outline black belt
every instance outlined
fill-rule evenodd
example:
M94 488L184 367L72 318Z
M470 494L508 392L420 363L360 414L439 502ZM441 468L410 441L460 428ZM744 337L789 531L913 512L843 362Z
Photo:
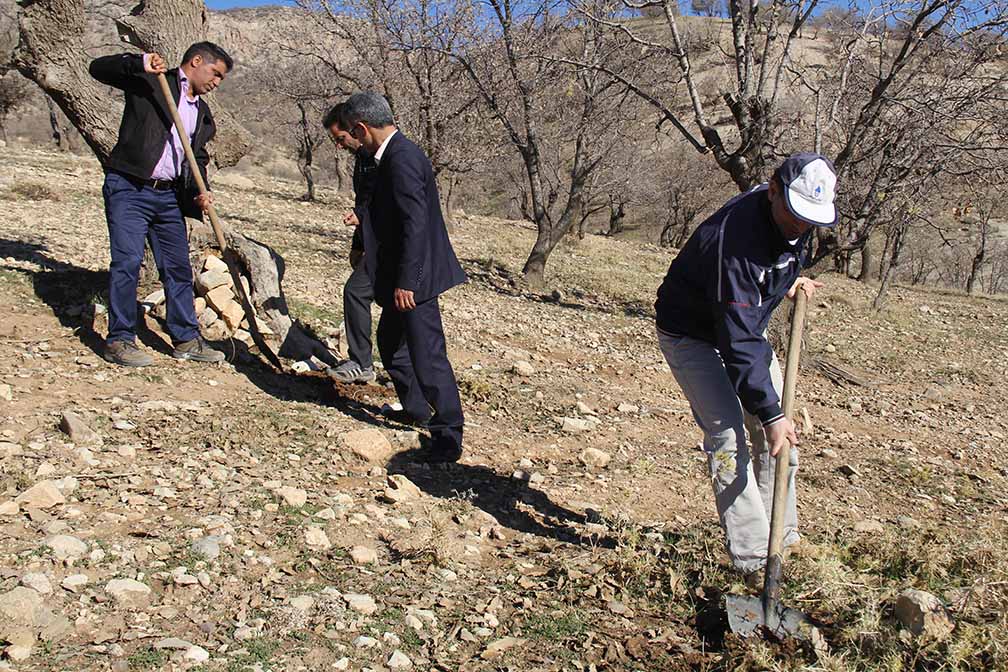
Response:
M159 191L176 191L177 180L157 179L148 179L143 181L143 185Z
M177 186L177 179L167 180L169 179L143 179L124 173L118 171L114 171L135 185L140 186L145 186L158 191L175 191Z

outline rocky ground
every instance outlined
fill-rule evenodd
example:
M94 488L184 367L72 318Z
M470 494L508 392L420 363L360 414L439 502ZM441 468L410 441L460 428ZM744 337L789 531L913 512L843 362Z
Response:
M551 259L548 293L528 292L517 277L533 234L517 223L460 215L454 241L472 281L442 297L447 336L467 415L466 453L460 465L431 469L409 461L418 433L383 419L377 409L393 395L381 385L337 389L319 374L278 373L249 359L211 367L173 361L155 318L142 340L158 354L159 367L133 371L112 367L97 355L102 339L90 328L89 305L101 299L108 256L98 166L91 159L7 147L0 156L0 645L0 669L35 670L430 670L1002 669L1008 665L1006 540L1008 301L913 288L893 287L889 308L871 312L872 288L825 273L826 288L810 308L798 404L804 411L799 510L806 542L786 568L785 602L814 616L827 646L745 640L726 632L723 595L747 590L726 565L692 416L657 350L650 304L670 251L595 237L564 244ZM299 185L224 173L214 181L223 219L276 249L288 262L284 287L296 316L323 335L338 327L350 231L338 225L346 197L325 192L321 203L301 204Z

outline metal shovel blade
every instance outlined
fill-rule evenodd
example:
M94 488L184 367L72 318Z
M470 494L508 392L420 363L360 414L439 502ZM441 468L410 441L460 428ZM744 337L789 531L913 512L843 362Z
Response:
M744 637L768 633L779 639L787 637L810 641L817 639L818 631L801 611L785 607L777 601L772 606L772 612L776 617L776 623L766 623L764 619L764 607L762 599L756 596L728 595L726 599L726 608L730 627L732 631Z

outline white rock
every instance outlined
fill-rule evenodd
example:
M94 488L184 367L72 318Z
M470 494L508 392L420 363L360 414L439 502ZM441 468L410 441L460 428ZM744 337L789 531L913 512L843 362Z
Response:
M563 417L560 421L560 427L562 431L569 433L582 433L591 430L595 424L586 419Z
M362 648L372 648L378 645L379 641L376 639L365 635L361 635L352 641L355 647Z
M342 434L343 445L353 454L368 463L383 464L387 463L393 452L393 448L390 442L381 431L374 429L362 429Z
M65 497L53 481L49 480L45 480L38 483L16 497L14 501L26 508L35 508L44 509L65 503Z
M632 414L639 412L639 407L633 404L626 402L622 402L618 405L617 410L618 412Z
M512 366L512 372L520 376L529 377L535 374L535 370L529 362L521 360L518 360Z
M595 448L589 447L583 450L579 455L579 461L587 467L594 468L605 468L609 463L612 457L606 452Z
M57 560L76 560L84 557L88 552L88 547L86 543L73 536L60 534L52 536L46 539L45 543L52 551Z
M88 584L89 580L88 576L84 574L73 574L75 575L70 575L63 579L61 585L64 589L77 594L81 589Z
M293 598L290 601L291 606L302 612L309 612L314 607L315 601L311 596L306 595Z
M33 572L23 574L20 580L21 585L32 589L42 595L52 594L53 590L50 580L45 574Z
M322 528L315 526L309 526L305 531L305 542L308 547L315 549L326 550L330 549L332 545L328 537Z
M285 502L289 506L296 508L301 508L307 503L307 493L305 490L289 486L277 488L276 492Z
M14 499L6 502L0 503L0 516L10 516L17 515L20 511L20 505Z
M64 411L62 415L59 427L65 433L66 433L75 444L96 446L101 444L102 440L99 434L86 425L84 421L77 415L70 411Z
M384 499L391 503L399 503L417 499L421 497L422 493L418 486L417 486L405 476L401 474L395 474L388 477L387 482L389 487L385 488Z
M12 389L9 384L4 383L0 385L0 399L2 399L9 402L13 400Z
M369 547L357 545L353 547L350 552L350 555L355 564L370 564L378 562L378 555L375 549Z
M133 579L115 579L107 583L104 590L122 607L132 608L137 608L145 606L149 603L151 595L151 588L145 584Z
M220 544L222 537L214 535L192 540L190 547L193 553L206 560L211 561L216 560L220 554Z
M209 661L210 655L207 650L197 645L193 645L185 651L184 660L200 663Z
M159 289L146 296L143 300L142 303L147 305L153 307L165 302L165 293L163 289Z
M213 255L208 255L204 262L203 270L208 271L213 270L228 273L228 265L220 258Z
M351 609L365 615L371 615L377 611L377 606L373 598L368 595L351 593L347 593L342 596Z
M412 662L409 657L405 655L401 650L395 649L387 662L387 666L391 669L408 669L412 668Z

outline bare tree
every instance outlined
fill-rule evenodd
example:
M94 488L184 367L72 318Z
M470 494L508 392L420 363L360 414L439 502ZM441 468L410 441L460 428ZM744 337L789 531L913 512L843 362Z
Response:
M318 27L318 35L283 40L283 48L288 54L322 64L332 86L347 91L370 89L381 92L391 104L398 125L421 146L430 159L438 182L445 216L450 223L456 184L460 178L493 159L497 152L485 143L477 108L479 99L462 70L445 51L453 49L470 31L471 7L463 0L411 0L399 2L380 0L296 0Z
M576 14L550 1L521 3L510 0L487 0L487 13L476 20L477 30L468 43L442 44L440 49L459 63L478 93L491 118L497 122L520 159L523 173L518 200L523 216L535 224L537 236L522 273L535 286L543 284L546 261L560 240L582 220L590 196L585 187L619 138L619 117L626 104L627 86L598 68L573 63L612 63L621 58L617 46L598 25L581 25ZM599 3L598 12L609 12L613 7Z

